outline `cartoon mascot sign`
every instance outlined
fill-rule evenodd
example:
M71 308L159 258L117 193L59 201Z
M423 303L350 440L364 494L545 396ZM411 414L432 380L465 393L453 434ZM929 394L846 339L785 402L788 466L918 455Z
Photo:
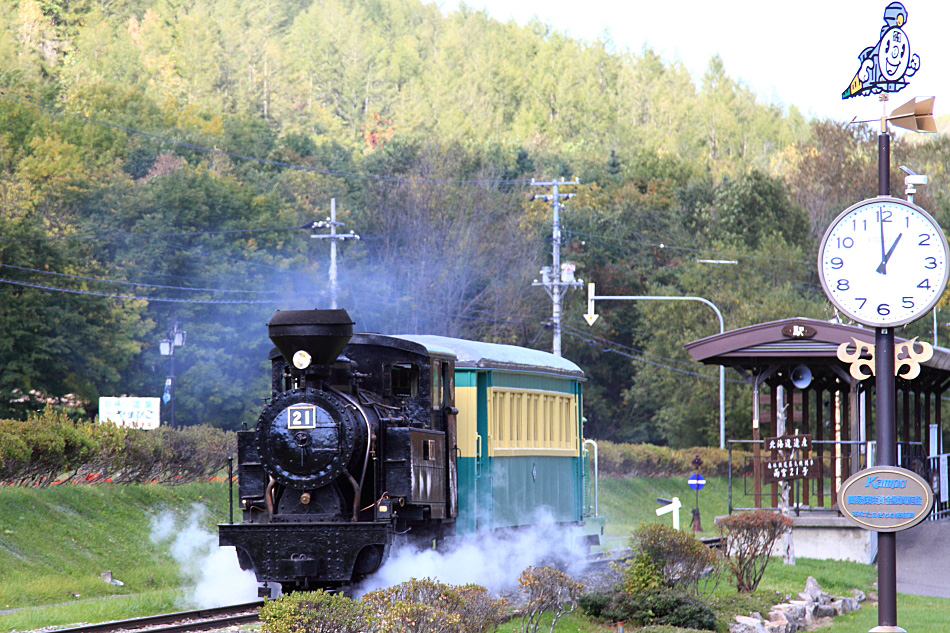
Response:
M875 46L864 49L859 56L860 66L849 86L842 94L842 99L863 95L897 92L907 86L907 79L916 73L920 66L919 55L911 53L909 40L903 28L907 21L908 12L900 2L892 2L885 8L884 21L879 40Z

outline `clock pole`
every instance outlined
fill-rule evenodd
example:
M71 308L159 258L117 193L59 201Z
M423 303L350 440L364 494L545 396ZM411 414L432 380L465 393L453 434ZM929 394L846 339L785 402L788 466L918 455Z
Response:
M875 332L875 401L877 415L875 433L877 450L876 465L897 466L896 433L895 336L893 327L876 327ZM871 629L868 633L901 633L905 630L897 626L896 551L896 532L878 532L878 626ZM882 114L881 131L878 138L879 154L879 196L890 196L890 138L887 127L887 118ZM887 102L887 93L881 95L881 102Z

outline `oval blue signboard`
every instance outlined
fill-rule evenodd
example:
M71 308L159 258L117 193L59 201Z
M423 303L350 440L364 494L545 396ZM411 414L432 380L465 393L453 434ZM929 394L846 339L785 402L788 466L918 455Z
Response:
M706 482L705 478L701 475L697 473L691 476L688 480L688 484L691 489L696 490L700 490L705 486Z
M934 499L930 485L916 473L896 466L877 466L857 472L845 482L838 491L838 506L843 515L852 522L863 528L879 532L894 532L910 528L922 521L930 514Z

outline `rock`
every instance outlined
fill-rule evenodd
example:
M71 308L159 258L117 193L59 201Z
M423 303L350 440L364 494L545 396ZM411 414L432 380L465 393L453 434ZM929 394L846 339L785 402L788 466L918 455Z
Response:
M768 633L792 633L796 630L786 617L781 611L774 611L770 613L770 621L764 624L765 628Z
M842 603L842 613L849 613L860 609L860 603L856 598L842 597L840 599Z
M730 626L730 633L768 633L761 620L753 617L743 616L735 616L736 623Z
M814 602L820 602L821 593L823 593L817 581L814 577L809 576L806 580L805 588L803 593L809 597L807 598Z
M806 628L810 626L814 621L814 610L815 606L814 603L809 600L793 600L789 603L801 611L801 619L804 623Z
M815 616L820 618L823 617L834 617L838 614L835 609L831 605L827 604L818 604L815 612Z
M862 591L858 589L852 589L852 596L858 603L863 602L867 599L867 595Z

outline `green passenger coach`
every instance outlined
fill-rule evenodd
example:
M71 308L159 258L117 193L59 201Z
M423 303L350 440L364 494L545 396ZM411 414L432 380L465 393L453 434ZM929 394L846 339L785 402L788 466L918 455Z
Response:
M457 470L458 512L455 532L460 535L484 529L513 528L549 522L582 526L585 541L592 547L601 545L605 519L596 515L596 488L587 447L594 443L583 438L583 372L575 363L550 353L513 346L426 335L405 335L397 337L423 345L433 358L442 356L448 364L454 361L454 384L447 389L454 392L454 403L457 413Z

